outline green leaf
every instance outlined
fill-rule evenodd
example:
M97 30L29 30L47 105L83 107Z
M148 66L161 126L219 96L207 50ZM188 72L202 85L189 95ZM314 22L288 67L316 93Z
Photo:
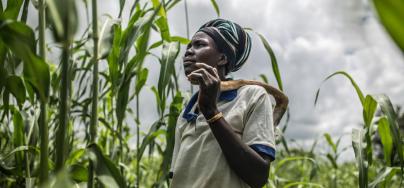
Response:
M7 19L11 19L16 20L19 14L24 0L8 0L7 2L7 6L2 16Z
M22 8L20 20L21 22L25 23L27 22L28 12L28 8L30 1L31 0L24 0L24 2Z
M13 140L14 148L25 145L24 126L24 122L23 118L21 114L17 109L13 108L12 107L13 117L13 129L14 127L13 134ZM21 172L23 164L24 157L23 153L17 152L19 153L15 153L15 163L18 171Z
M331 146L334 153L338 152L337 151L337 147L333 141L332 140L331 136L327 133L325 133L324 136L329 145Z
M400 169L398 168L385 167L380 174L379 172L377 176L369 185L369 187L372 188L378 187L379 184L384 182L389 179L391 179L388 177L391 177L395 175L396 173L400 171Z
M374 116L375 110L376 112L377 102L369 95L367 95L363 104L363 116L365 124L366 130L366 134L365 134L367 145L366 151L368 156L368 160L369 166L371 166L373 162L373 153L372 140L373 130L371 126L372 120Z
M165 9L168 11L176 5L178 3L182 1L180 0L174 0L172 1L168 1L166 5L167 8Z
M147 68L143 68L138 74L135 88L135 94L138 95L145 84L147 80L148 74L148 70Z
M119 58L117 62L119 66L121 66L127 62L129 52L135 41L144 31L151 27L152 21L153 21L156 14L155 12L153 13L148 13L139 19L131 25L128 25L128 26L123 33L122 37L120 41L120 49Z
M350 81L352 85L356 91L357 94L359 98L362 105L363 107L365 99L363 94L359 87L353 79L349 74L343 71L338 71L328 76L322 83L322 84L329 79L334 76L339 74L344 76L348 78ZM320 88L319 88L316 93L315 101L314 104L316 105L319 96Z
M270 45L263 35L261 34L256 32L256 33L259 37L263 44L269 56L270 56L273 72L277 81L278 86L281 91L283 91L283 86L281 76L278 65L276 57Z
M177 91L172 102L170 106L170 111L168 119L168 123L166 135L166 142L167 144L163 154L163 161L161 167L161 171L160 178L158 182L158 184L162 184L166 178L169 172L170 168L170 166L174 149L175 137L175 131L178 117L180 114L182 109L183 103L183 99L184 99L181 94L181 92Z
M115 93L117 88L118 88L118 79L120 74L119 69L118 59L120 54L120 41L122 32L121 27L120 25L115 25L113 28L114 32L114 36L112 48L110 53L108 57L107 56L109 75L108 73L111 84L111 87L112 93Z
M116 108L116 114L118 122L122 123L125 117L126 110L128 102L129 96L129 91L131 80L127 80L129 81L123 83L121 87L119 88L118 92Z
M278 162L275 168L274 173L277 174L277 171L282 168L281 167L287 163L291 162L302 161L308 161L312 164L313 168L314 169L318 167L316 162L313 158L300 156L294 156L292 157L286 157L282 159L282 160Z
M6 89L12 93L16 99L19 106L22 107L22 105L25 101L26 97L26 91L25 86L23 80L19 77L15 75L12 75L8 77L6 81Z
M158 1L160 0L152 0L153 7L155 11L158 11L159 18L156 20L156 24L159 29L159 30L162 40L169 41L171 41L168 23L167 19L167 15L165 9L165 7Z
M72 165L69 169L69 173L72 179L76 181L77 182L83 182L88 181L88 168L85 167L81 165L75 164L76 165Z
M3 104L2 108L4 109L2 120L3 120L6 115L8 116L10 110L9 99L10 94L8 90L4 90L3 95L2 93L3 97Z
M160 71L158 83L158 87L159 99L160 97L162 104L161 102L160 108L162 113L165 107L166 91L167 86L169 85L170 79L174 71L175 67L174 68L175 61L178 55L180 46L179 42L165 42L163 45L162 54Z
M337 163L334 157L332 156L330 156L332 155L328 153L326 156L327 158L331 163L334 168L337 169L338 167Z
M120 18L122 14L123 8L124 10L126 0L119 0L119 7L120 5L119 13L118 17Z
M35 101L35 92L33 88L30 83L26 80L24 80L24 84L26 88L26 91L28 95L28 97L31 103L34 103Z
M124 178L121 174L119 170L112 161L105 156L102 152L100 148L97 144L90 144L87 149L89 158L93 163L95 167L95 172L97 176L98 181L106 187L115 188L122 188L126 187L125 179Z
M172 36L171 39L171 41L177 41L184 45L186 45L190 43L192 41L190 40L189 39L178 36Z
M156 20L156 24L159 29L159 31L161 35L162 40L170 42L171 40L169 28L167 18L162 16L160 17Z
M267 84L269 83L268 80L268 78L263 74L261 74L259 75L263 82Z
M70 155L68 159L66 160L66 164L71 165L78 162L81 157L85 154L85 149L78 149L74 151L70 154Z
M404 18L404 1L400 0L373 0L373 2L378 13L380 18L381 23L382 23L392 38L396 43L398 45L402 52L404 52L404 36L402 33L404 30L404 26L403 22Z
M366 145L364 142L364 132L360 129L353 129L352 132L352 144L354 151L356 160L359 170L359 187L362 188L367 188L368 186L368 163L367 156L365 151Z
M99 37L100 39L98 42L99 55L98 59L103 59L107 58L112 48L113 43L114 39L114 33L115 29L114 28L118 23L117 21L107 18L102 27L100 31Z
M159 16L167 18L166 12L164 8L165 7L161 5L159 1L160 0L151 0L154 8L156 10L158 10L158 14Z
M30 146L22 145L24 146L20 146L16 147L10 152L5 155L4 156L0 155L0 163L6 159L10 157L14 154L18 152L27 151L34 151L35 153L39 153L39 150L37 148Z
M48 65L41 59L35 55L35 39L33 31L26 25L20 22L8 21L0 20L2 26L0 28L0 37L3 42L10 48L15 55L23 60L24 64L23 73L24 77L34 88L42 101L46 101L49 95L50 74Z
M387 165L390 166L392 165L391 161L392 157L393 143L391 132L387 118L384 116L379 120L378 127L378 131L383 145L384 157L385 160Z
M8 51L7 47L6 46L2 41L1 39L0 42L0 74L3 74L1 75L0 76L0 90L1 88L3 83L8 74L6 69L5 66L6 55Z
M139 149L137 157L137 161L140 161L143 156L143 154L147 146L153 143L156 137L164 133L164 130L158 129L161 127L162 123L159 119L158 121L154 122L149 130L147 134L143 139L141 143L141 145Z
M376 112L377 103L373 98L371 95L367 95L364 102L363 107L363 116L366 127L370 127L372 122L372 120L374 116L375 110Z
M132 75L136 73L132 71L137 67L137 71L139 72L143 65L144 60L147 55L148 55L147 48L148 43L150 36L150 30L151 24L147 24L143 33L139 36L138 37L136 41L136 54L129 62L124 71L124 81L126 81L131 78L131 74Z
M386 115L387 119L389 123L391 135L393 136L393 141L395 146L396 146L398 154L398 157L400 161L400 165L402 173L404 173L404 164L403 145L401 140L402 140L400 133L400 131L398 127L397 118L396 112L395 112L390 100L387 95L381 94L383 95L372 95L372 96L378 103L384 115Z
M0 30L1 38L6 45L10 48L13 48L10 46L21 44L19 45L23 45L22 48L17 50L22 52L20 53L27 51L35 52L36 47L35 36L35 35L32 29L24 23L11 20L1 19L0 20ZM21 58L19 53L16 55Z
M218 6L218 5L215 0L211 0L211 4L212 4L215 10L215 12L216 12L218 17L220 17L220 10Z
M74 37L74 35L78 28L78 16L75 1L71 0L62 0L64 1L56 0L46 0L47 8L48 12L45 14L48 16L49 22L52 26L52 30L55 38L57 42L71 42Z
M158 113L160 114L162 113L161 110L160 106L162 105L162 100L159 95L159 92L155 86L152 86L151 89L154 95L155 95L156 101L158 107L157 110L158 108Z
M43 102L47 101L49 94L50 77L48 65L41 59L36 56L32 55L31 54L29 59L24 61L24 68L23 72L24 74L24 78L34 87L40 98Z
M15 146L15 147L22 146L23 146L25 142L24 133L24 123L23 118L21 114L17 109L13 108L12 107L13 117L13 124L14 128L13 133L13 142Z
M142 62L147 53L141 52L135 55L127 65L124 70L124 74L119 74L119 67L117 72L117 76L121 83L112 83L114 84L118 84L119 88L118 93L117 103L116 114L118 120L118 124L121 125L124 118L128 102L129 102L129 90L132 77L137 73L132 71L138 64ZM117 62L117 66L120 67L126 63L128 57L129 51L136 39L142 36L143 32L149 32L149 28L150 28L156 14L156 12L147 14L140 18L135 21L137 22L132 22L133 20L131 18L130 24L123 34L120 43L123 43L119 53L119 58ZM147 44L147 40L145 41L142 40L141 44ZM145 47L140 49L143 50L148 49Z

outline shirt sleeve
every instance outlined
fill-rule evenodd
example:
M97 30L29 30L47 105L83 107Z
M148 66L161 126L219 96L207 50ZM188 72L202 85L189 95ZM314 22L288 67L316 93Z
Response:
M251 102L248 106L245 116L245 122L242 139L244 143L248 145L254 150L259 153L269 156L272 161L275 159L275 136L274 131L271 100L269 94L268 95L264 89L258 92L251 98Z

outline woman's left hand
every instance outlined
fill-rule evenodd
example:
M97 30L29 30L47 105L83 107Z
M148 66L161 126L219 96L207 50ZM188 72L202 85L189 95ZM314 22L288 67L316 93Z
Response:
M220 82L221 80L218 74L217 69L204 63L196 63L195 65L198 69L192 72L187 76L189 81L194 84L198 83L199 87L198 105L199 109L206 119L209 119L219 112L217 108L217 100L220 93Z

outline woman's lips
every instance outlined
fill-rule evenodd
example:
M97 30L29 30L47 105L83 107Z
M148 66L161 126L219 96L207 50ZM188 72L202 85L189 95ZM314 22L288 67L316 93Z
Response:
M190 61L188 60L183 62L184 67L189 66L195 63L195 61Z
M194 64L196 63L192 61L184 61L183 65L184 67L184 71L186 76L190 74L191 72L195 70Z

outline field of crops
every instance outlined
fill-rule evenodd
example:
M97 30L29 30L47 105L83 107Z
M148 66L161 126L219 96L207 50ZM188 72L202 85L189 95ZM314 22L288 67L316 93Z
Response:
M178 81L180 49L189 42L189 36L171 36L167 13L175 6L184 6L187 17L186 0L148 0L116 1L120 8L118 17L99 16L97 0L2 0L0 6L0 187L169 187L168 176L173 150L176 121L191 91L181 91ZM352 130L352 134L342 138L352 140L352 146L342 148L340 144L341 139L333 139L328 133L314 142L310 149L295 148L287 144L291 141L281 136L277 141L277 159L271 165L270 174L266 187L386 187L404 187L401 182L404 175L404 149L403 145L404 113L392 103L387 95L366 93L347 72L339 71L324 79L323 85L335 76L341 76L352 84L352 94L357 96L363 110L362 128ZM373 0L383 24L398 46L404 52L403 25L403 15L404 3L397 0ZM282 80L275 54L266 38L252 29L248 30L260 39L274 71L265 75L256 75L267 83L267 76L273 74L277 80L276 86L282 90ZM140 95L146 90L151 90L154 95L156 120L151 125L143 122L141 116ZM158 75L150 75L144 59L151 58L160 65ZM337 162L343 152L352 148L355 153L355 161ZM325 142L328 147L328 153L318 153L315 149L318 142ZM289 111L279 127L283 133L287 130ZM215 0L211 0L212 9L219 15L220 9ZM147 80L152 77L158 77L157 85L147 85ZM38 20L38 25L27 24L28 15ZM316 102L321 103L321 86L316 94ZM151 40L151 33L158 33L159 40ZM85 10L86 18L81 18L78 9ZM80 33L79 24L87 27ZM49 53L58 55L50 59Z

